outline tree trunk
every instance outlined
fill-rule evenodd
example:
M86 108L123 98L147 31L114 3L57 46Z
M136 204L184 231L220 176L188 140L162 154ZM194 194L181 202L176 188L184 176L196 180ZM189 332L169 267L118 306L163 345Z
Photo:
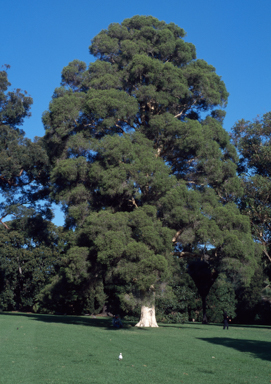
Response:
M202 303L203 313L203 317L202 324L208 324L207 316L206 311L206 296L202 296Z
M107 307L104 303L102 310L102 311L99 315L99 316L103 316L106 317L107 315Z
M135 325L138 327L158 327L158 325L156 321L155 312L155 307L153 304L152 307L148 307L143 305L141 308L141 314L140 321Z

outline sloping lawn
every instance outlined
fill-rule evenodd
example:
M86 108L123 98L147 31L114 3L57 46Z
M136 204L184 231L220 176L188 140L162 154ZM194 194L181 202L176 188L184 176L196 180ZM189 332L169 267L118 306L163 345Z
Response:
M176 383L199 384L230 384L257 383L262 384L271 382L271 327L263 326L231 326L229 330L223 330L221 325L202 325L198 323L168 326L161 325L159 329L137 329L130 323L125 323L124 328L119 330L111 328L111 319L93 319L86 317L31 315L12 313L2 313L0 317L0 384L30 384L57 383L84 384L88 383L145 384ZM118 356L121 351L124 359L118 362Z

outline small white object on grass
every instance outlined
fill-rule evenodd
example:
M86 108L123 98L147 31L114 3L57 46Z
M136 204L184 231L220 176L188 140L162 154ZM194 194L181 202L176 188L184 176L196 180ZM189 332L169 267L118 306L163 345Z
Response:
M120 352L119 357L118 359L121 360L123 359L122 352L121 354Z

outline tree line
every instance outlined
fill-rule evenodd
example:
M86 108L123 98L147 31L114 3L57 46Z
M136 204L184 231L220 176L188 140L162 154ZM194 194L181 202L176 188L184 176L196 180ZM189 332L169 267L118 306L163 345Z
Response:
M79 60L72 61L62 70L60 87L55 89L48 108L42 116L45 134L32 142L21 129L24 119L30 116L31 97L19 89L10 92L6 66L0 72L0 186L2 194L0 204L0 304L3 310L29 310L43 313L96 314L106 310L132 318L139 317L138 326L157 326L156 320L178 322L188 320L221 321L223 309L240 321L269 321L270 234L270 113L252 122L238 120L230 136L223 127L228 95L225 84L212 65L196 57L195 45L184 41L185 31L173 23L168 24L150 16L135 16L100 32L92 41L89 50L96 60L88 66ZM52 202L61 205L65 218L65 225L59 228L52 223Z

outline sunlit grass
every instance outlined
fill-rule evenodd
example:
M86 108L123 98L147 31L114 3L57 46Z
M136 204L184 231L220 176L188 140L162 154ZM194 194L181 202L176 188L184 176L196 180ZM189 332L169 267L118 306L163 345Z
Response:
M124 329L116 330L112 328L110 319L92 319L88 317L81 317L33 315L15 314L0 314L0 384L18 384L68 383L77 384L84 383L157 384L164 383L215 384L270 383L271 379L271 327L261 327L231 326L229 331L222 329L222 325L213 325L189 324L169 326L161 326L157 329L138 329L126 323ZM124 361L118 361L119 352L123 353Z

